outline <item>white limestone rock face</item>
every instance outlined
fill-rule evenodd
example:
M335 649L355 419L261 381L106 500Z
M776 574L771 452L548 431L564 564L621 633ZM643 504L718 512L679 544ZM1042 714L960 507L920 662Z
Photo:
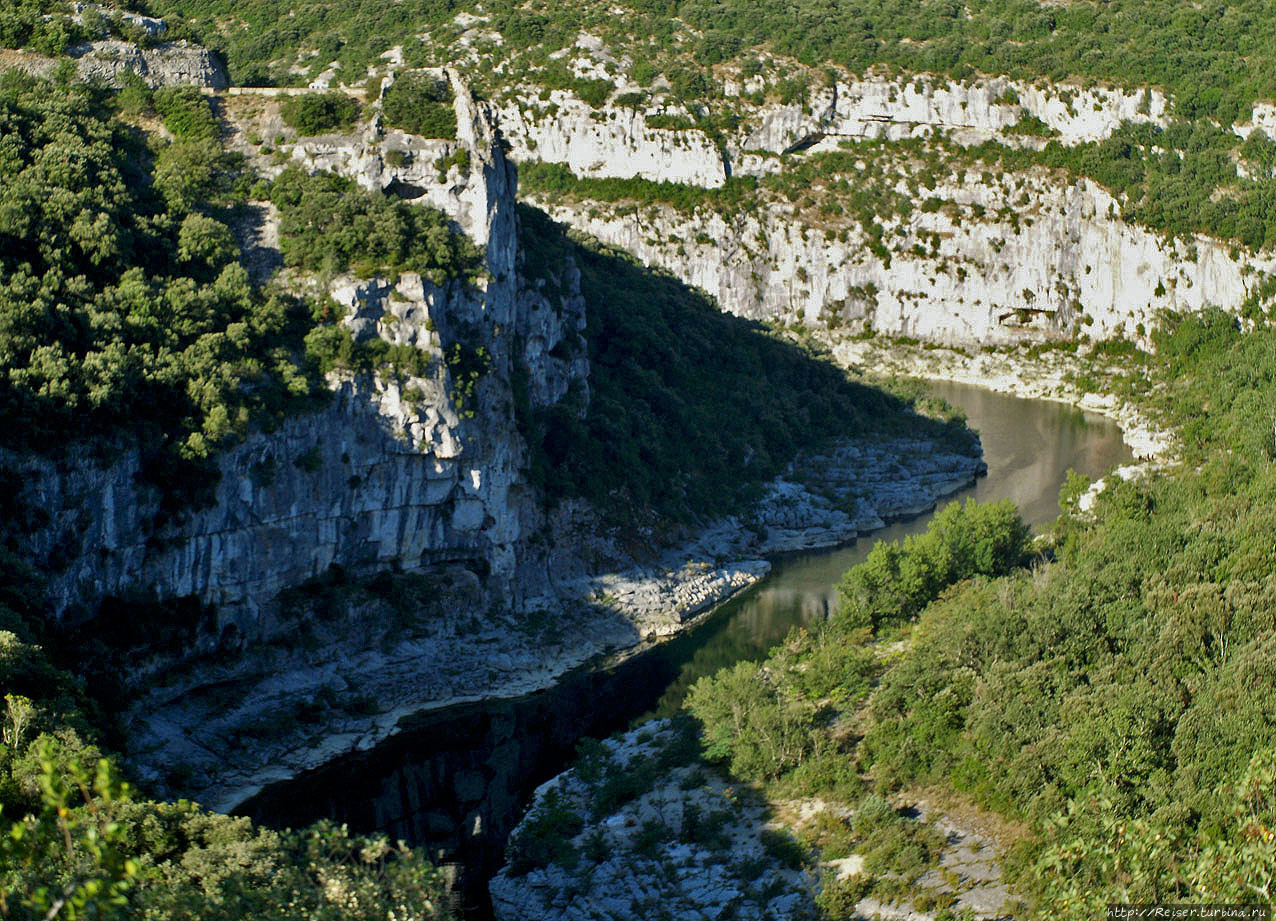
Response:
M1276 137L1276 104L1269 102L1258 102L1253 105L1250 119L1244 123L1233 126L1233 131L1241 137L1248 138L1249 134L1256 129L1261 130L1268 138Z
M513 833L508 850L512 861L488 884L497 921L588 921L601 918L638 919L653 917L653 911L678 919L738 918L742 921L801 921L818 917L814 904L815 880L800 867L787 866L774 856L775 843L787 834L768 823L764 806L745 801L745 793L703 767L695 756L696 744L668 721L659 720L599 744L580 759L575 767L538 787L529 811ZM607 797L608 783L623 776L625 788L638 794L618 803Z
M1107 138L1123 121L1145 121L1164 125L1167 100L1159 90L1056 86L1042 87L1005 78L985 78L965 84L927 74L890 78L882 76L848 77L813 92L805 104L753 104L738 96L730 102L740 116L740 125L717 142L695 126L691 113L679 104L651 102L624 106L609 102L596 109L566 90L553 90L545 100L536 87L518 87L497 106L497 118L515 159L567 164L578 177L638 178L717 188L731 175L768 173L775 162L757 154L777 154L839 139L897 139L941 131L966 144L992 139L1015 144L1041 142L1014 132L1015 126L1026 117L1038 118L1065 145ZM680 128L656 127L673 119L686 124Z
M656 111L606 105L596 110L567 91L553 90L547 105L521 95L500 105L497 114L503 135L510 141L513 158L519 161L535 160L566 164L579 176L603 178L627 178L636 176L657 181L680 182L711 188L722 187L728 174L728 163L715 144L701 131L649 127L646 119Z
M785 203L771 203L753 213L724 216L702 209L690 214L661 206L644 206L639 221L633 215L613 216L607 204L587 202L549 207L554 217L663 269L716 297L722 308L738 315L895 334L951 344L1001 344L1087 334L1094 338L1124 337L1144 341L1159 310L1195 311L1209 305L1237 310L1276 263L1269 255L1242 255L1223 242L1203 236L1173 243L1120 219L1119 203L1088 179L1062 184L1050 173L1032 172L990 181L945 182L930 193L957 208L917 209L904 220L883 219L889 258L871 252L868 233L856 223L829 230L815 227Z
M49 523L29 536L33 558L51 569L50 594L58 617L81 617L103 598L143 592L157 598L193 596L218 607L218 631L207 639L212 646L231 625L250 638L269 638L273 627L261 614L274 595L337 564L358 574L393 567L413 571L441 561L464 561L509 590L528 531L525 520L538 514L519 478L524 449L517 430L510 382L517 368L532 381L531 405L548 405L587 374L583 345L584 305L570 278L555 305L520 283L513 175L483 113L458 81L457 114L472 166L463 183L446 179L430 196L485 249L485 278L473 285L458 279L441 287L408 272L392 284L384 279L338 278L331 289L355 338L378 337L422 350L430 370L422 377L330 376L331 402L324 410L287 419L277 432L255 434L216 456L219 475L211 507L190 510L156 525L157 496L138 480L141 462L135 451L105 461L82 453L60 462L31 457L4 458L23 475L28 505L47 511ZM472 394L460 395L442 350L456 343L487 354L487 367ZM361 163L360 154L334 155L337 166Z
M1167 99L1158 91L1058 86L1042 87L1005 78L983 79L965 84L931 75L894 78L872 78L841 82L815 92L805 107L797 105L762 107L751 120L756 125L743 141L743 149L780 153L793 147L827 137L898 140L922 132L944 131L963 141L1018 140L1013 128L1027 115L1041 120L1066 146L1108 137L1124 120L1163 123Z
M151 87L186 85L223 90L230 84L225 69L209 50L183 40L171 43L162 43L143 49L131 43L117 40L99 40L77 46L69 51L76 60L81 77L119 86L125 73L132 73L142 78Z

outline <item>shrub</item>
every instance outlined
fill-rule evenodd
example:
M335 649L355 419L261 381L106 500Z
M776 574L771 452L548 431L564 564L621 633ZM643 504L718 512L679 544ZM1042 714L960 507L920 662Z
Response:
M811 714L809 709L785 698L775 681L755 663L743 662L696 682L688 693L686 707L703 724L705 757L710 760L727 762L733 774L741 778L774 778L801 763L810 752L813 741L809 732Z
M482 252L465 236L452 230L444 213L434 208L409 204L359 188L355 182L327 173L308 175L297 167L289 167L270 185L270 199L280 208L281 246L285 263L313 271L337 273L354 267L364 276L380 272L416 271L440 286L453 278L474 278L482 267Z
M578 862L579 854L571 840L584 829L583 819L557 790L550 790L521 824L507 846L510 871L515 874L524 874L534 869L553 864L572 870Z
M457 126L452 89L446 80L422 73L400 75L386 91L382 101L382 117L387 126L398 128L409 133L426 137L451 139L456 136Z
M915 616L947 586L976 575L999 576L1025 563L1031 543L1030 532L1010 500L980 505L971 500L964 505L951 503L936 515L923 535L910 536L902 542L878 543L864 562L847 572L839 586L839 624L874 627Z
M310 93L289 97L281 108L281 115L285 123L304 136L351 130L361 114L361 105L344 92L334 92Z
M220 133L220 128L206 96L193 86L172 86L154 90L151 104L163 120L165 127L177 138L209 140L217 138Z

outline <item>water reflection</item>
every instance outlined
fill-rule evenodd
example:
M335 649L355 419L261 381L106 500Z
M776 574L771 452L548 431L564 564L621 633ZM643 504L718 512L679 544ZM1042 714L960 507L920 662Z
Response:
M965 385L944 383L933 385L934 392L967 413L969 424L981 434L989 475L952 498L963 500L970 495L981 501L1009 498L1017 504L1025 520L1036 527L1058 517L1057 495L1069 467L1093 478L1132 458L1117 426L1109 420L1061 404L1012 397ZM895 540L925 530L930 515L912 521L893 525L850 547L793 556L777 561L770 577L760 586L726 604L711 622L694 633L668 642L657 655L662 661L651 666L670 673L669 685L655 708L638 720L675 713L692 682L743 659L759 660L794 627L824 618L836 607L835 585L844 571L865 558L877 539Z

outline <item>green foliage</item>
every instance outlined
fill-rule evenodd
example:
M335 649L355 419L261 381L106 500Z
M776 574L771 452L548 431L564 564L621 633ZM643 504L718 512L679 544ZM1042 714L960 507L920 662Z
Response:
M1180 238L1200 233L1237 241L1253 249L1276 243L1276 219L1271 216L1276 184L1268 166L1269 147L1260 136L1251 144L1242 144L1231 131L1205 119L1173 122L1164 128L1149 124L1127 123L1106 140L1071 146L1052 141L1041 151L1011 148L991 142L965 152L949 151L957 162L972 162L1005 170L1023 170L1037 164L1092 178L1122 200L1124 218ZM1254 178L1238 177L1235 158L1253 158Z
M724 98L711 67L728 60L769 79L764 96L790 104L805 103L817 81L831 79L817 69L832 63L858 74L881 63L901 72L941 74L964 80L982 72L1037 82L1075 80L1144 88L1140 112L1147 112L1148 89L1158 87L1172 96L1174 122L1164 128L1148 124L1129 124L1107 140L1072 146L1050 143L1044 151L989 143L980 155L1011 170L1042 163L1094 178L1123 201L1122 216L1180 237L1201 231L1254 248L1276 244L1276 177L1272 177L1273 144L1259 132L1242 145L1229 126L1248 119L1252 102L1276 96L1276 67L1262 66L1276 46L1262 0L1185 9L1145 0L1115 6L1085 2L1043 12L1035 0L1000 0L961 12L921 0L873 0L869 3L687 2L671 5L630 1L622 15L607 5L583 1L554 11L526 11L511 0L501 0L480 10L505 43L481 47L481 66L471 79L491 93L506 93L518 83L571 91L597 107L614 89L608 79L582 79L556 52L570 50L582 28L603 38L619 58L631 58L630 78L644 86L664 72L674 101L682 100L692 115L654 115L647 124L672 128L699 127L717 141L738 116L735 102ZM451 21L457 10L440 0L406 0L391 10L361 6L336 13L312 0L291 11L284 29L272 0L162 0L161 10L196 20L209 41L223 43L241 79L302 83L336 57L356 80L391 44L402 44L409 61L443 64L456 59L464 29ZM573 189L559 188L561 173L525 169L525 187L543 194L571 194L608 201L663 201L685 210L708 204L721 212L751 205L751 187L739 198L730 186L748 187L752 179L732 177L727 190L711 192L607 180ZM791 200L817 199L829 213L850 212L869 231L885 217L912 207L918 195L900 195L896 181L868 182L868 175L837 183L838 201L803 193L811 184L786 172L760 180L763 186L785 186ZM793 56L809 70L763 69L755 56L764 46L769 53ZM1025 114L1009 132L1049 139L1053 132L1036 117ZM872 174L879 147L857 145ZM890 247L877 235L869 248L888 261ZM400 104L392 86L386 99L411 113L410 92ZM311 62L307 75L288 69L298 60ZM1236 159L1245 161L1252 178L1237 176ZM1014 93L1003 93L998 104L1014 105ZM450 126L434 129L442 136L454 136Z
M1276 96L1272 19L1262 0L1192 5L1135 0L1116 6L1090 2L1044 7L1034 0L996 0L969 9L925 0L848 0L785 2L778 0L685 0L679 4L629 0L621 5L583 2L547 9L529 9L513 0L459 6L440 0L405 0L392 6L357 4L336 10L312 0L297 5L283 18L272 0L158 0L155 12L191 22L203 39L225 50L235 82L289 82L302 85L335 59L350 81L361 79L384 51L400 43L409 61L432 57L439 64L455 58L464 28L452 22L458 11L481 12L504 41L487 66L505 65L504 74L567 71L565 75L541 78L542 85L558 85L575 76L550 54L571 47L582 29L602 36L617 56L636 60L631 76L638 85L650 86L658 73L666 73L677 95L698 101L718 93L710 68L732 60L756 73L758 51L791 57L814 68L832 62L858 74L883 63L897 70L938 73L962 79L981 72L1027 79L1077 79L1164 88L1174 95L1179 115L1231 123L1255 100ZM780 97L799 102L806 94L799 80ZM311 64L304 74L288 70L299 60ZM26 0L20 9L53 4ZM416 37L427 33L434 52ZM602 99L602 89L579 94Z
M200 461L225 439L245 432L253 423L268 424L312 389L285 346L307 319L290 300L256 291L235 259L238 253L220 207L235 201L235 160L224 155L214 138L188 137L158 149L152 173L137 133L112 116L109 97L87 86L52 93L49 85L11 74L0 79L0 131L6 139L0 175L0 351L5 357L6 386L0 389L3 441L10 447L48 451L70 440L126 431L155 459L150 468L159 481L173 462ZM182 93L166 97L173 113L185 113ZM199 121L181 115L183 125Z
M14 0L6 3L0 11L0 48L24 48L44 55L59 56L65 53L69 46L89 36L85 29L73 22L68 14L66 5L55 0Z
M455 278L474 279L481 270L482 252L465 236L450 229L446 216L436 209L402 202L383 194L363 190L352 181L326 173L310 175L295 167L288 167L270 186L270 198L280 209L281 247L286 264L331 275L352 269L360 277L414 271L440 286Z
M95 776L73 761L60 764L46 759L41 777L46 804L44 812L16 823L0 844L7 868L0 871L0 910L17 919L56 917L109 919L144 917L153 921L230 921L267 917L284 921L321 921L335 917L378 921L388 916L419 921L440 921L450 917L442 874L418 854L381 836L361 837L324 821L303 831L279 833L253 827L248 820L209 813L186 801L173 804L132 800L105 760L99 760Z
M1035 116L1029 115L1024 115L1006 131L1010 134L1038 137L1048 137L1055 136L1059 133L1051 128L1044 122Z
M1011 501L979 505L972 499L963 504L951 503L936 515L924 534L907 537L902 544L878 542L864 563L850 570L839 585L839 622L876 629L884 624L915 616L948 586L977 575L998 576L1024 564L1031 545L1030 533Z
M801 869L807 864L808 856L807 850L789 834L780 830L765 828L761 834L761 842L769 857L777 863L787 869L794 870Z
M926 535L903 545L882 545L843 581L843 613L812 636L796 633L763 664L738 665L696 685L686 705L703 723L706 755L726 761L739 779L781 780L796 790L840 762L856 764L883 790L941 783L1042 830L1028 850L1023 880L1045 915L1084 919L1112 901L1270 900L1273 767L1267 754L1242 769L1252 753L1273 748L1270 669L1276 632L1276 588L1265 547L1276 521L1276 473L1271 460L1270 427L1276 414L1276 333L1264 328L1243 336L1231 320L1208 313L1168 323L1154 364L1161 411L1184 421L1200 417L1203 403L1223 408L1190 447L1201 463L1172 479L1110 484L1095 518L1070 520L1059 561L1031 574L1023 570L1028 535L1011 506L951 506L938 515ZM933 865L941 843L925 825L903 818L882 799L863 799L849 828L815 836L827 853L864 853L869 876L909 880ZM902 656L875 665L865 624L895 624L908 615L918 617ZM830 728L847 719L877 673L881 680L858 721L864 735L843 754ZM867 890L868 881L822 898L832 917ZM839 795L859 796L853 783Z
M347 93L334 91L322 93L309 93L288 97L281 108L281 115L285 123L304 136L351 131L360 116L363 107Z
M551 790L543 797L536 810L522 822L508 844L507 850L510 872L521 874L553 864L569 869L573 869L580 858L571 841L584 827L583 817L573 810L557 790Z
M436 165L440 173L441 181L445 180L448 172L454 165L463 176L469 173L471 162L470 151L466 148L458 146L451 154L440 159Z
M151 105L163 120L166 128L177 138L207 140L216 139L220 133L220 127L212 111L207 97L193 86L160 87L151 97Z
M419 854L382 836L357 836L326 821L301 831L280 833L253 827L248 820L208 813L191 803L172 804L143 803L121 816L140 858L141 878L130 904L156 921L235 921L246 918L276 918L282 921L325 921L330 918L376 921L389 917L426 921L450 919L443 876Z
M594 108L602 107L607 101L614 90L614 86L609 80L593 79L586 80L575 80L572 84L572 88L580 98Z
M126 918L127 893L140 873L140 864L122 849L124 831L114 815L116 805L129 799L128 787L118 779L109 761L99 758L93 771L76 758L59 762L56 751L49 739L41 739L34 748L40 768L41 809L7 825L7 834L0 836L0 913L15 918Z
M1270 803L1270 759L1244 768L1251 755L1273 747L1270 663L1276 638L1276 594L1266 542L1276 523L1276 474L1272 462L1272 426L1276 413L1276 334L1266 326L1244 335L1226 314L1207 312L1196 317L1167 318L1151 362L1158 410L1179 429L1187 464L1175 477L1109 484L1092 519L1070 518L1057 562L1038 573L965 584L922 611L907 655L887 671L871 701L872 722L857 754L884 784L946 783L1043 830L1030 880L1047 915L1082 919L1112 901L1269 899L1271 843L1262 836Z
M1226 834L1209 840L1200 848L1192 872L1193 894L1238 903L1249 903L1256 899L1269 905L1276 897L1276 750L1266 747L1255 752L1239 781L1222 785L1216 792L1219 799L1227 805L1230 819Z
M382 102L382 115L386 126L399 128L409 133L426 137L452 139L456 136L457 126L452 89L446 80L422 73L410 73L399 76L385 92Z
M444 359L451 377L451 397L458 411L465 417L473 417L475 411L474 406L478 384L491 367L491 356L486 346L457 341L444 351Z
M388 917L428 921L450 918L443 875L419 854L379 836L361 837L326 823L299 831L282 833L254 827L248 819L212 814L189 802L163 803L137 798L94 743L97 735L89 723L103 723L78 680L51 664L40 647L10 632L0 631L0 684L6 691L0 714L0 916L25 921L52 917L170 921L241 921L246 918L270 918L285 921L327 921L334 918L380 921ZM383 587L392 599L402 588L391 576Z
M396 44L404 44L411 62L419 57L417 33L449 27L458 10L446 0L407 0L395 4L371 3L345 4L335 7L309 3L283 12L273 0L234 0L167 0L150 6L153 12L172 22L185 22L193 37L225 53L233 82L242 85L305 85L336 60L339 80L350 85L366 79L368 65L383 63L379 56ZM299 73L290 71L300 51L318 50L318 56L303 58L310 68Z
M774 779L799 764L812 750L812 740L808 729L811 711L786 693L771 676L755 663L742 662L711 677L701 679L689 690L685 707L704 725L704 749L707 760L727 762L733 774L742 778Z
M523 404L518 421L531 450L531 477L553 496L580 495L632 522L635 512L649 511L667 519L686 520L736 509L799 450L816 448L839 436L904 425L968 446L954 428L903 413L904 402L855 382L831 364L749 322L719 312L710 299L669 277L645 269L629 256L586 241L571 240L538 210L520 208L521 239L527 256L525 270L546 277L548 292L572 262L579 268L589 323L585 333L591 370L587 408L571 401L535 413Z
M851 921L860 917L857 906L860 901L869 895L872 889L872 878L861 874L840 880L833 871L826 871L816 902L822 916L830 921Z
M937 857L942 849L944 838L938 831L926 824L910 820L898 812L882 796L870 795L860 802L851 824L857 850L865 855L864 871L877 876L889 875L913 883Z
M519 166L520 187L523 191L553 199L586 200L611 202L660 203L691 214L698 208L706 207L716 212L730 211L750 206L758 181L749 176L729 179L723 187L714 189L674 182L654 182L637 178L621 179L578 179L565 164L532 161Z

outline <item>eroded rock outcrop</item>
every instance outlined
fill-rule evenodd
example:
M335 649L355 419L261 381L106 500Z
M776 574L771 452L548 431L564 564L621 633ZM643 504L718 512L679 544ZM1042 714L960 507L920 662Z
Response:
M992 139L1019 143L1025 135L1016 130L1027 117L1040 121L1048 133L1067 145L1103 139L1127 120L1163 123L1168 101L1160 91L1096 87L1042 86L1001 77L981 79L964 83L927 74L893 79L877 78L840 82L815 91L805 104L762 106L751 120L751 129L740 145L743 151L759 150L778 153L832 138L896 140L919 134L945 131L964 143Z
M586 921L598 918L643 918L654 908L681 919L802 919L818 917L813 900L814 883L799 866L786 866L772 856L782 840L799 847L769 823L764 806L697 762L695 737L688 739L666 721L655 721L638 730L597 745L572 769L538 787L531 808L510 839L511 862L490 882L493 910L498 921Z
M914 209L907 217L882 217L880 241L858 223L825 218L816 223L786 201L773 201L750 212L720 213L707 206L690 213L652 204L621 214L608 204L585 201L546 205L554 217L668 271L715 296L724 309L740 315L922 338L952 344L997 344L1081 335L1144 340L1160 310L1195 311L1208 304L1238 310L1276 265L1271 255L1243 254L1225 242L1203 236L1173 242L1121 219L1118 201L1088 179L1061 184L1055 175L1040 171L958 183L954 177L928 192L936 207Z
M135 74L152 87L190 85L212 89L225 89L229 83L225 67L209 50L184 40L170 43L161 43L142 48L130 42L110 39L94 41L74 47L70 52L77 61L78 69L82 78L119 86L125 74Z
M998 344L1063 337L1146 339L1158 312L1195 311L1208 304L1238 311L1276 261L1206 236L1171 241L1122 218L1122 202L1089 180L1071 180L1040 170L1009 174L957 170L921 190L915 180L872 178L885 192L939 205L892 217L889 207L863 222L842 218L835 191L824 193L830 208L808 213L780 198L759 193L760 208L737 209L707 203L693 212L637 202L546 201L555 217L715 295L723 308L742 316L875 331L953 344ZM762 76L728 81L724 106L738 117L737 128L710 136L692 110L655 90L647 102L594 107L560 89L544 100L529 90L512 89L497 109L515 158L567 164L578 177L627 177L719 189L732 175L766 175L800 167L800 158L834 150L853 157L858 141L944 135L948 143L966 145L991 140L1011 146L1041 146L1051 137L1067 145L1104 139L1125 122L1167 123L1167 98L1157 90L1038 85L999 77L962 82L923 74L837 79L795 103L757 102L768 88ZM1260 103L1240 133L1272 124L1271 107ZM616 100L636 95L621 85Z
M156 528L157 499L138 481L141 459L130 451L111 463L80 455L64 462L11 457L27 483L26 501L49 512L50 523L29 537L33 556L53 571L49 587L56 611L91 610L100 599L143 590L157 598L193 596L219 607L225 628L231 620L251 636L267 628L249 629L264 604L280 591L338 564L356 573L394 566L411 570L442 560L467 560L508 587L517 565L520 543L527 535L518 477L523 462L509 382L517 367L531 378L532 401L551 402L588 371L584 362L549 354L564 339L576 344L584 321L582 299L570 291L553 305L518 281L514 175L480 110L458 83L458 140L470 154L470 170L435 184L429 199L485 248L485 278L472 285L459 279L440 287L409 272L396 282L339 280L333 289L358 336L372 335L418 347L432 359L428 377L332 375L333 402L323 411L289 419L278 432L256 434L217 457L220 476L213 504ZM462 396L443 352L445 344L483 355L486 365L472 392Z
M1069 146L1108 137L1126 120L1164 124L1168 101L1159 90L1036 85L1001 77L979 79L963 83L927 74L891 78L883 76L848 77L815 89L801 103L751 102L749 98L767 89L761 77L727 83L725 106L733 111L739 124L731 131L705 131L692 108L667 99L622 105L612 102L596 108L564 89L543 93L533 87L511 89L495 110L515 159L567 164L578 177L629 177L718 188L732 175L769 173L779 166L770 156L801 149L818 149L841 140L897 139L942 132L965 144L993 140L1012 144L1045 143L1024 132L1027 118L1040 123L1036 130ZM617 99L635 93L645 96L637 87L620 86Z

